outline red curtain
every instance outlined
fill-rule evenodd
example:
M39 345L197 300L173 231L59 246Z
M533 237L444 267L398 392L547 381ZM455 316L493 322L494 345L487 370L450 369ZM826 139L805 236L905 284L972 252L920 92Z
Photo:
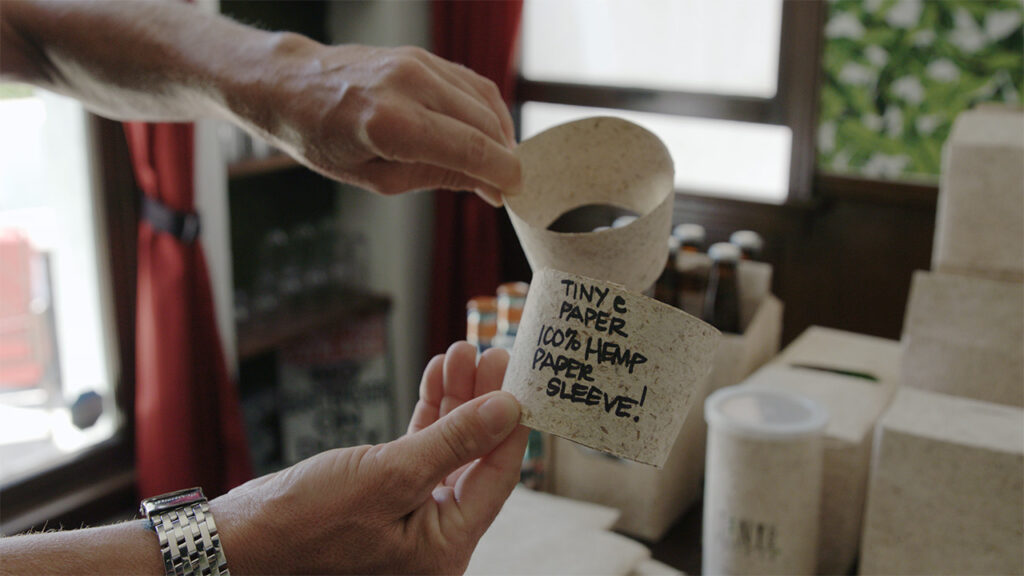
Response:
M249 479L251 471L237 391L229 378L215 320L211 288L205 259L198 239L186 242L144 220L139 223L136 340L136 385L135 428L138 486L141 497L201 485L211 498ZM146 196L179 213L194 213L193 125L129 123L125 127L138 185Z
M500 262L499 213L474 194L456 194L443 192L436 195L433 259L432 300L429 344L432 354L443 352L453 341L465 339L465 304L469 298L480 295L494 294L501 277ZM462 64L496 83L506 101L511 101L514 84L514 56L523 0L470 1L436 0L432 3L434 52L444 58Z

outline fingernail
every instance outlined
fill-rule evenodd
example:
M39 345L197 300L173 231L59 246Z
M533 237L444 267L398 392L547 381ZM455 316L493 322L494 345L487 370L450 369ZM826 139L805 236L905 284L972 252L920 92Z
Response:
M518 424L520 413L520 408L518 403L512 395L506 392L496 392L478 408L478 413L483 421L487 432L493 436L504 436Z

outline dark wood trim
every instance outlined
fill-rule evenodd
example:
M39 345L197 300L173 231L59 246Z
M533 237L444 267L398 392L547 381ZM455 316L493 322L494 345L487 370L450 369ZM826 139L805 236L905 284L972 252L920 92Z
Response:
M129 150L121 123L92 115L91 120L95 146L97 151L97 169L100 186L99 199L106 224L112 287L120 364L120 379L117 385L118 404L122 409L128 441L132 440L135 373L135 314L137 271L138 203L140 195L135 183Z
M733 120L758 123L779 123L779 117L773 100L747 97L659 90L537 81L519 78L516 94L519 102L535 101L582 106L614 108L704 118Z
M388 312L391 302L389 297L382 295L350 291L342 291L335 294L327 295L303 305L301 309L287 309L268 317L240 323L237 328L238 359L244 361L274 350L298 338L304 337L319 329L342 325L355 319Z
M137 492L134 480L133 451L124 435L119 435L90 449L57 468L4 487L0 494L0 509L4 510L0 522L0 535L10 535L30 530L59 527L72 528L100 523L131 510L137 503Z
M776 99L778 103L779 123L789 126L792 131L792 150L790 166L790 200L807 200L811 197L814 172L816 167L816 141L824 28L827 6L824 2L787 0L783 5L779 59L778 93Z
M562 104L623 109L704 118L789 126L792 132L789 200L805 203L811 199L816 161L816 141L823 33L827 4L815 1L786 0L783 4L779 53L778 90L775 96L769 99L724 95L540 81L519 77L516 89L517 102L535 101Z
M938 194L938 184L921 182L875 180L831 174L815 174L814 185L817 196L824 200L837 200L927 208L934 210L937 206Z
M821 202L814 200L795 200L780 204L773 204L737 199L708 196L677 190L673 210L673 223L693 222L705 225L718 223L735 225L738 217L743 222L745 228L756 230L764 234L789 230L799 223L813 216L821 207ZM718 241L712 238L708 241ZM728 238L719 238L724 241Z

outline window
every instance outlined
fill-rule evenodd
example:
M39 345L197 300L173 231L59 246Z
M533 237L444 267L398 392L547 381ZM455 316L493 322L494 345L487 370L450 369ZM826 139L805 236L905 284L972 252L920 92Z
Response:
M522 66L523 77L536 80L671 90L768 98L775 96L777 85L779 35L781 20L781 0L734 0L710 2L681 2L677 0L647 0L640 2L605 0L528 0L524 6L523 19L524 36Z
M705 196L737 198L777 204L808 194L813 166L814 95L795 87L812 85L820 33L821 8L812 3L771 0L719 0L712 2L601 0L525 0L519 90L521 135L524 139L553 125L583 116L614 115L636 122L664 139L675 161L677 190ZM792 65L809 59L811 65Z
M791 142L791 129L783 126L610 109L534 102L526 102L522 109L522 135L526 138L549 127L580 118L597 115L617 116L638 124L655 133L664 141L675 162L675 185L678 190L780 203L787 199ZM742 170L735 170L737 164L744 166Z
M100 448L123 442L124 421L116 398L122 371L113 303L112 266L108 247L106 210L100 190L100 172L93 169L98 159L89 117L76 101L20 85L0 84L0 199L0 435L0 483L4 506L3 533L9 532L31 499L50 500L65 496L50 482L31 486L42 477L88 458ZM86 480L74 473L63 474L70 484Z

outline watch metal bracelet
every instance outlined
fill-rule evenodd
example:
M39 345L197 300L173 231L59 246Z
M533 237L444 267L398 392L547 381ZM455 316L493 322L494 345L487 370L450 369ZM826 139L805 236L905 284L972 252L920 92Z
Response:
M177 576L230 576L218 532L206 498L199 487L163 495L143 501L139 510L147 516L157 535L165 568L165 574Z

